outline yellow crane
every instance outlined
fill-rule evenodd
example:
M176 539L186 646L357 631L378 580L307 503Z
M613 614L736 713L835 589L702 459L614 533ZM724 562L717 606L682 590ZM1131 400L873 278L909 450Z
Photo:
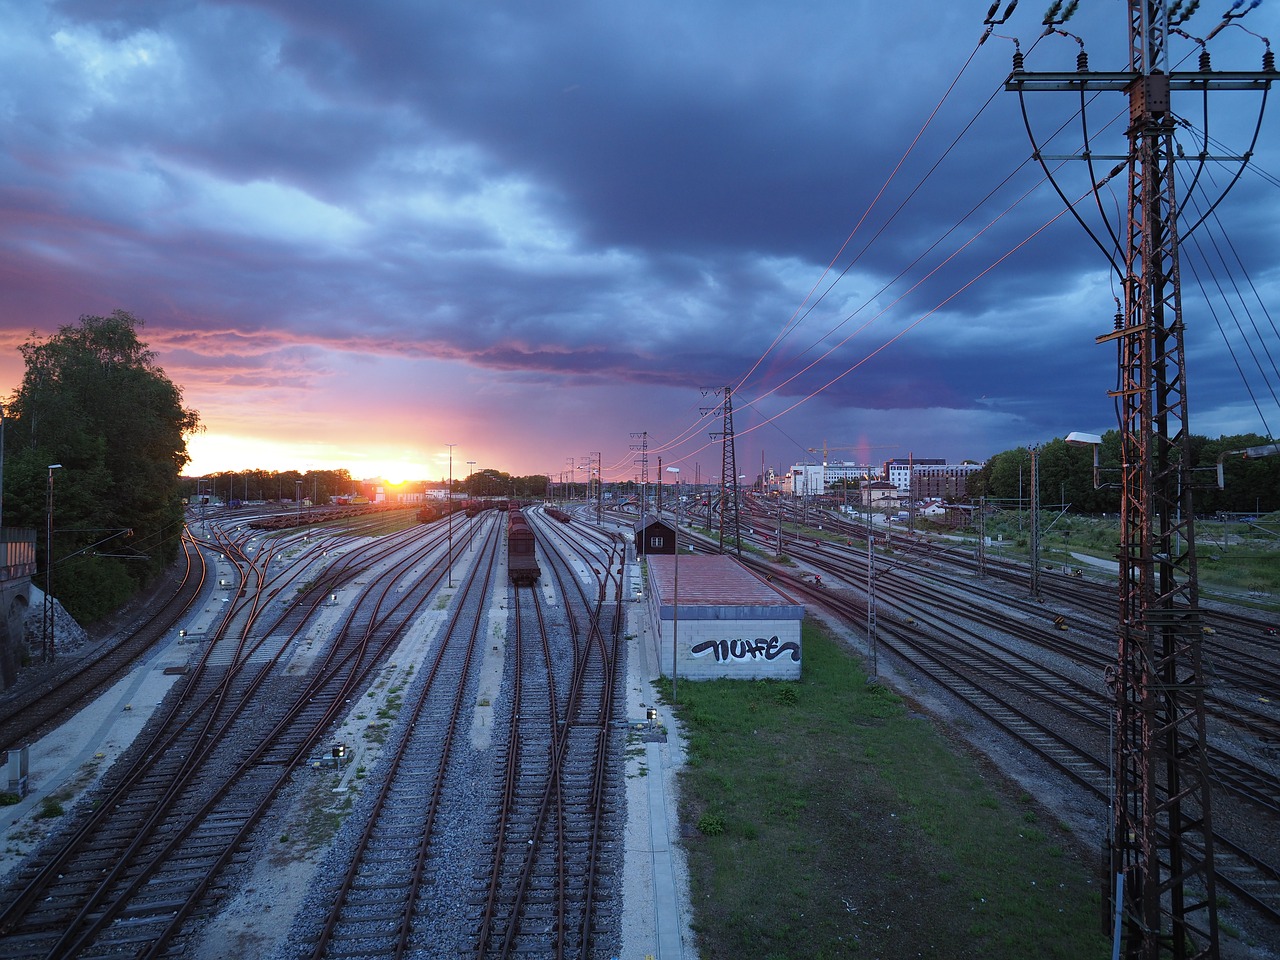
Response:
M823 467L828 463L828 451L845 450L860 452L868 452L872 450L897 449L898 445L878 445L868 446L864 444L839 445L831 446L824 440L821 449ZM814 453L819 452L819 448L807 448L809 452Z

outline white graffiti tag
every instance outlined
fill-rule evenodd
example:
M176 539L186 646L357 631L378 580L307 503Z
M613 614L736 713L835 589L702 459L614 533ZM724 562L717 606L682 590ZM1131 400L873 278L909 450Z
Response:
M788 654L793 661L800 661L800 645L794 641L783 642L776 635L770 638L722 640L706 640L693 645L690 652L695 657L701 657L712 654L717 662L724 662L732 660L749 660L762 659L771 661Z

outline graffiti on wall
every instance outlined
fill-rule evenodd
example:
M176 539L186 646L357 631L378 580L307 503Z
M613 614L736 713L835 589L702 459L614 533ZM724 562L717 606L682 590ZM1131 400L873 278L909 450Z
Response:
M769 638L704 640L693 645L690 651L693 657L713 656L717 662L756 660L772 661L787 655L794 661L800 661L800 645L794 641L783 642L776 635Z

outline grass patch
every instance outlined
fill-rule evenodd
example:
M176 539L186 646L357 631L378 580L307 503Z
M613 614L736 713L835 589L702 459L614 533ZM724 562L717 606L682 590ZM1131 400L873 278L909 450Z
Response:
M1272 599L1280 590L1280 512L1262 516L1256 525L1207 519L1198 520L1195 527L1199 586L1203 591L1220 594L1263 609L1276 609ZM1046 511L1043 518L1054 525L1041 535L1041 561L1049 569L1067 568L1079 571L1083 566L1072 554L1084 555L1114 563L1120 538L1119 522L1115 515L1103 518L1072 513L1053 521L1053 512ZM992 540L989 554L1023 562L1029 561L1028 516L1008 511L989 518L984 531ZM976 540L977 528L944 531ZM944 532L941 526L929 525L929 529ZM973 546L966 544L964 550L972 550Z
M681 684L679 712L688 736L689 763L682 776L681 813L689 853L695 930L702 960L737 958L966 957L1002 960L1103 957L1109 952L1101 931L1099 896L1087 867L1063 851L1065 836L1040 822L1028 805L987 780L970 756L956 754L943 738L887 688L868 684L859 664L816 624L805 622L803 676L799 683L724 681Z
M38 810L34 815L34 819L48 819L62 816L65 812L63 804L57 797L52 796L48 796L42 799Z

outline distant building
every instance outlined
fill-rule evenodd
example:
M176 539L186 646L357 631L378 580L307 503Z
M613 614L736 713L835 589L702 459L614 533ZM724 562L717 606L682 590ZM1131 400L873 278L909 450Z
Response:
M792 467L787 479L788 483L784 485L784 493L798 497L822 495L825 491L824 474L822 466L814 464L797 464Z
M973 463L951 464L942 459L928 459L908 458L888 461L884 464L882 479L894 484L902 498L919 501L929 499L956 500L966 498L968 479L982 468L983 464Z
M945 501L961 500L966 498L969 478L982 469L982 464L971 463L957 464L944 464L921 464L912 471L911 479L910 496L915 500L935 499Z
M784 482L783 492L799 496L818 496L828 492L836 483L855 481L863 481L870 477L876 476L878 472L874 467L849 461L831 461L821 465L813 464L798 464L793 466L789 475L789 486Z
M946 461L942 459L924 459L909 458L889 460L884 463L881 479L886 480L894 484L902 495L911 497L913 472L923 466L934 466L945 465Z
M860 491L862 504L873 510L895 508L899 502L899 492L895 484L883 480L864 483Z

